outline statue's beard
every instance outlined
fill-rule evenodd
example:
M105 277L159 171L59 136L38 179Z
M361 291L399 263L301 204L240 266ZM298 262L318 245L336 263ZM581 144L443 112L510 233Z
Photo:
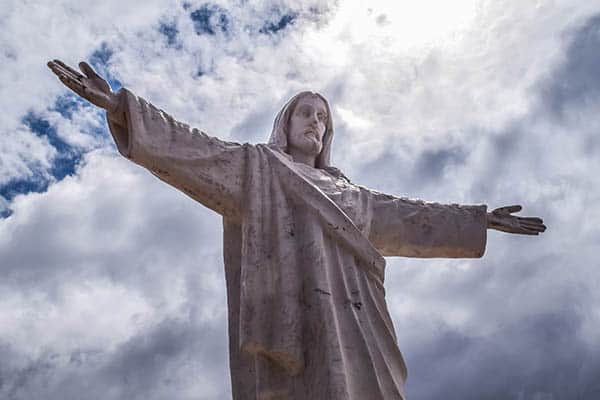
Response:
M317 156L321 153L322 149L323 146L321 142L314 140L312 141L311 142L311 154Z
M306 138L302 143L297 143L295 147L299 150L306 155L311 156L318 156L321 152L323 146L322 143L315 139L311 138L310 139Z

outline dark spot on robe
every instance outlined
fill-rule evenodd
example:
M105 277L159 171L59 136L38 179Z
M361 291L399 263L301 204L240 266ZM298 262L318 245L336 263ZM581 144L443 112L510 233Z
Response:
M330 296L331 296L331 293L330 293L319 288L315 288L314 291L318 293L323 294Z

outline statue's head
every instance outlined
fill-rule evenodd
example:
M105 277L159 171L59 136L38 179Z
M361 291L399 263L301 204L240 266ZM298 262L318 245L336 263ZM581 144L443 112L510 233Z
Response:
M328 103L322 95L308 91L304 91L291 98L280 111L275 120L269 143L276 146L288 154L291 148L309 155L316 156L316 168L326 168L330 166L330 156L333 133L332 117Z

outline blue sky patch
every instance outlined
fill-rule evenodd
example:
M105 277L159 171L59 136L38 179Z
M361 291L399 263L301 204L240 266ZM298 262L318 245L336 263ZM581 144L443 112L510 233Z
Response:
M280 31L283 30L290 25L293 24L297 16L297 14L293 12L285 14L276 22L268 21L259 31L260 33L265 34L276 34Z
M23 118L21 122L39 137L45 137L52 146L60 153L68 152L71 147L57 135L56 130L47 120L33 112L29 111Z
M49 122L40 116L30 111L23 119L23 124L29 127L37 136L46 138L50 144L58 151L52 167L48 173L58 181L62 180L65 177L74 173L75 169L81 158L81 152L66 142L58 136L55 128L49 124Z
M4 185L0 185L0 196L4 197L6 200L10 201L17 195L31 193L40 193L46 191L50 182L48 179L38 172L29 178L13 180ZM6 216L10 215L10 213Z
M168 45L172 47L177 47L178 43L177 36L178 38L179 31L175 23L166 23L162 22L159 27L159 31L166 39Z
M107 80L114 92L123 86L122 85L121 82L114 77L110 72L108 68L111 59L114 53L107 43L103 42L100 47L93 52L90 57L89 60L90 65L97 71L97 73Z
M87 102L79 96L72 93L67 93L67 94L60 96L56 99L55 103L51 110L55 111L61 114L65 119L70 119L75 111L82 107L86 105Z
M106 43L102 43L99 49L95 50L90 57L90 64L95 68L106 67L110 61L111 57L113 56L113 52Z
M230 25L230 19L226 11L226 10L216 5L207 3L189 14L193 22L195 31L199 35L207 34L210 35L216 35L219 30L224 33L228 32Z
M0 193L6 200L11 201L17 194L26 194L32 192L42 192L46 191L50 183L54 180L59 181L75 172L76 167L80 161L83 153L70 145L57 135L56 129L45 119L39 115L33 112L29 112L22 118L22 123L30 129L34 134L47 140L49 144L57 150L57 154L53 161L52 167L46 171L39 163L35 163L29 167L33 170L32 176L26 178L11 180L7 184L0 186ZM74 108L73 103L67 102L65 107L61 110L66 113L72 112Z

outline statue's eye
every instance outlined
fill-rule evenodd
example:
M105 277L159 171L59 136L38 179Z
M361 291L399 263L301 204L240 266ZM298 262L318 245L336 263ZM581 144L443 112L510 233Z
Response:
M326 115L322 113L320 113L319 112L318 117L320 121L325 121L326 119Z

